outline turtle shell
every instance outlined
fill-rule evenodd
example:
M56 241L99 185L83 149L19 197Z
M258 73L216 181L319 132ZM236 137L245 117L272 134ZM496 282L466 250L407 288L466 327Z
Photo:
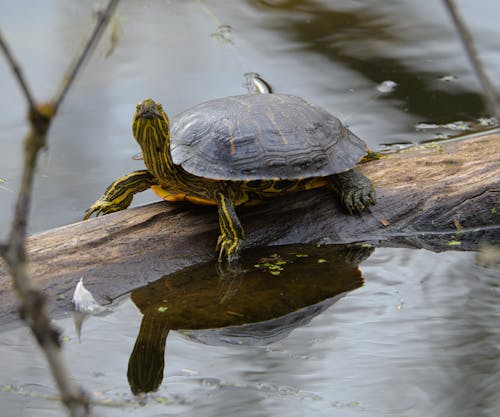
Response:
M173 161L191 174L209 179L228 180L291 179L326 176L348 170L355 166L367 151L366 144L351 132L334 116L322 108L314 106L296 96L277 94L255 94L227 97L204 102L183 112L175 117L171 133L171 152Z

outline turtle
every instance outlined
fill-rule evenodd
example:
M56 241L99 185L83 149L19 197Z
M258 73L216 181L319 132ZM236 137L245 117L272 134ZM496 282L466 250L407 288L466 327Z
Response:
M209 100L186 110L175 117L172 127L162 105L149 98L137 104L132 123L133 135L141 148L146 169L132 172L119 178L108 187L103 195L85 212L84 219L127 209L135 194L150 188L166 201L188 201L195 204L213 205L218 207L220 231L216 246L219 262L238 262L245 233L236 212L236 207L259 203L271 197L327 186L340 197L341 203L350 214L368 211L370 206L376 203L376 193L371 181L354 168L367 152L367 145L328 111L296 96L284 94L246 94Z

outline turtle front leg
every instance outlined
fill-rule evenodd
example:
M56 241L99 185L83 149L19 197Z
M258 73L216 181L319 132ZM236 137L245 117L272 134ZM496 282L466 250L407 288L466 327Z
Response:
M215 192L215 200L217 201L221 234L218 239L216 249L219 253L218 261L222 262L226 259L229 263L233 263L238 260L242 242L244 237L244 231L238 218L235 209L235 202L237 199L232 194L230 187L221 187L221 189Z
M329 176L328 180L331 188L339 195L341 203L346 210L351 214L355 212L360 213L365 210L369 210L369 206L376 204L376 194L372 182L365 176L356 170L352 168L351 170L333 175Z
M147 170L138 170L119 178L109 185L103 196L96 201L84 214L83 220L89 219L92 214L96 213L96 217L102 214L107 214L123 210L127 208L131 204L134 194L141 192L147 189L152 185L158 184L156 180Z

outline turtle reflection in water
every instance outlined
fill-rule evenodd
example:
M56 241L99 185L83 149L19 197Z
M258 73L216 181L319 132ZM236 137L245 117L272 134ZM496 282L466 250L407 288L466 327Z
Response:
M145 393L157 390L163 379L166 338L170 330L179 330L193 340L212 345L228 344L247 345L265 345L284 338L295 328L306 324L316 315L322 312L346 293L363 285L363 279L357 265L371 254L372 248L336 246L321 247L300 245L272 248L278 254L271 259L280 259L284 270L276 277L254 267L255 263L264 256L263 249L249 251L247 271L239 280L230 282L218 276L212 263L208 263L189 268L165 277L145 287L133 291L130 297L143 314L141 326L128 366L128 379L133 394Z
M167 201L186 200L196 204L217 205L219 216L220 234L216 247L219 252L219 260L237 261L245 233L234 209L238 206L255 204L267 198L294 192L329 186L340 198L342 204L349 213L367 210L377 200L371 181L353 168L367 152L366 144L352 133L332 114L295 96L279 94L250 94L212 100L198 105L177 116L171 131L169 121L161 105L148 98L137 105L132 124L134 137L141 147L146 170L135 171L118 179L107 188L104 195L85 212L84 220L94 214L105 214L125 209L130 205L134 194L151 188Z

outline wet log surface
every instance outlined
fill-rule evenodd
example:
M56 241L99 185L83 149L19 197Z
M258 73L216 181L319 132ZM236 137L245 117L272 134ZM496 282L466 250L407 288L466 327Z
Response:
M246 231L245 249L256 246L303 243L331 244L365 241L388 246L411 246L436 250L457 249L474 250L480 240L499 242L500 142L500 133L444 143L415 147L361 165L359 169L373 181L377 191L378 202L371 212L360 216L349 216L342 211L336 198L324 188L273 200L263 205L240 209L239 214ZM43 232L29 238L29 250L34 280L48 293L50 309L54 312L69 311L72 293L78 280L83 276L86 285L99 301L116 297L182 268L215 258L214 246L218 235L218 217L214 208L160 202ZM0 324L15 318L16 302L4 264L0 263Z

